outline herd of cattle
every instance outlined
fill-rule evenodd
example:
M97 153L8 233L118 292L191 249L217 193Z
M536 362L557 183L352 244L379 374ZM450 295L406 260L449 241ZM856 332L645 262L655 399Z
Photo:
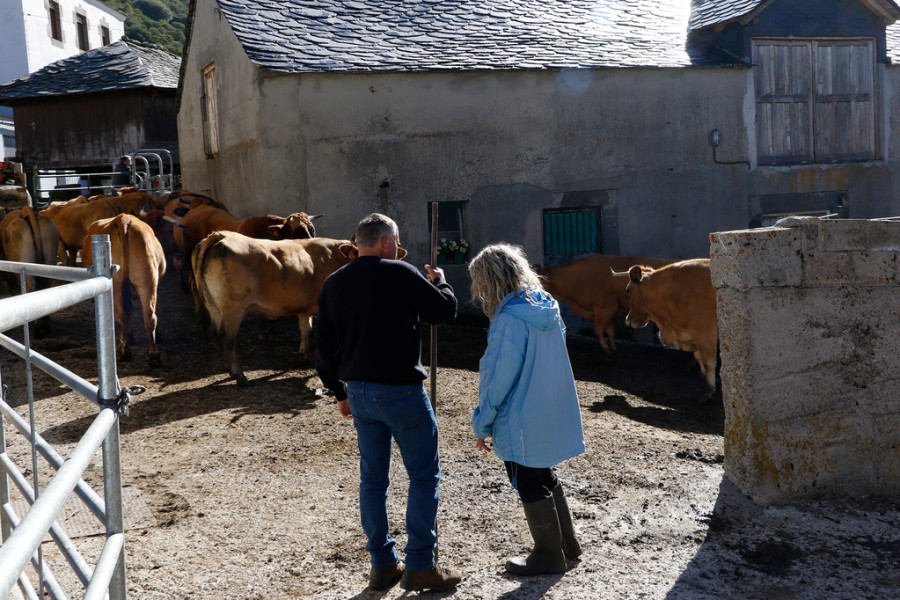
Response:
M161 197L126 188L113 196L81 196L67 202L53 203L42 212L23 206L10 211L0 222L0 260L76 266L79 251L83 267L92 265L92 235L109 234L113 264L121 267L113 277L119 360L129 360L132 338L130 313L133 295L141 302L151 365L161 365L156 342L157 288L169 262L176 266L184 288L190 289L199 319L217 336L231 375L242 385L249 383L236 356L236 334L248 311L270 319L297 315L301 334L300 355L306 358L313 317L318 313L318 296L325 278L358 255L353 241L316 237L314 217L301 212L285 217L270 215L237 219L220 203L206 196L182 190ZM536 267L551 294L581 318L593 322L595 334L605 354L615 354L614 320L624 318L630 327L643 327L652 321L658 326L662 344L693 353L709 386L708 398L715 392L718 339L715 292L711 284L708 258L677 261L626 256L592 255L563 265ZM48 284L32 278L26 282L28 292Z

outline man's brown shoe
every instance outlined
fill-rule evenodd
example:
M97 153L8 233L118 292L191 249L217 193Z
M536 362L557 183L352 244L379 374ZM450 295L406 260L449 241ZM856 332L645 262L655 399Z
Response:
M461 580L461 576L459 571L452 569L446 569L435 566L430 569L422 571L411 571L407 570L404 572L399 585L406 590L421 591L427 590L436 591L444 591L454 588Z
M393 565L385 568L372 568L370 571L368 589L377 591L386 590L398 582L404 573L404 564L399 561Z

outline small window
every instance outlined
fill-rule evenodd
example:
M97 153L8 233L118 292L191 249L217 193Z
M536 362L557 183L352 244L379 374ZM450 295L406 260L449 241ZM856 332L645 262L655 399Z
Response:
M576 255L597 253L601 252L601 213L599 208L587 208L563 209L548 209L544 211L543 220L544 252L547 257L558 256L564 256L568 257Z
M77 40L77 47L83 51L89 50L88 33L86 16L76 13L75 17Z
M109 28L105 26L101 26L100 29L102 45L105 46L110 44L110 35Z
M438 265L449 264L464 264L470 248L469 243L465 236L464 216L465 202L438 202L437 235L437 259ZM431 223L432 203L428 203L429 224Z
M48 10L49 14L50 34L52 39L60 41L62 40L60 16L60 11L58 3L52 0L50 0Z
M203 99L202 103L203 116L204 145L207 157L212 158L218 155L219 147L217 117L217 105L216 68L214 63L203 69Z

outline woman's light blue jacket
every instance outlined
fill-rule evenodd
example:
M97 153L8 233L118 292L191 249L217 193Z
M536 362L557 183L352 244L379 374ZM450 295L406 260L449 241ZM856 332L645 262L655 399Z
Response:
M488 346L480 362L479 403L473 413L473 429L477 438L493 437L493 449L500 459L535 468L549 467L585 451L580 412L573 375L565 343L565 326L560 316L558 304L549 294L539 289L531 288L506 295L489 325Z

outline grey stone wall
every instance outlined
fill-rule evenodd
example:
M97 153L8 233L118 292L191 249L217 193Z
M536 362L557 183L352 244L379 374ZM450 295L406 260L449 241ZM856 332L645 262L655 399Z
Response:
M900 255L900 220L822 220L814 218L793 218L780 221L777 227L715 233L710 236L711 276L717 290L723 398L725 405L725 475L759 504L777 504L820 499L871 495L900 497Z

